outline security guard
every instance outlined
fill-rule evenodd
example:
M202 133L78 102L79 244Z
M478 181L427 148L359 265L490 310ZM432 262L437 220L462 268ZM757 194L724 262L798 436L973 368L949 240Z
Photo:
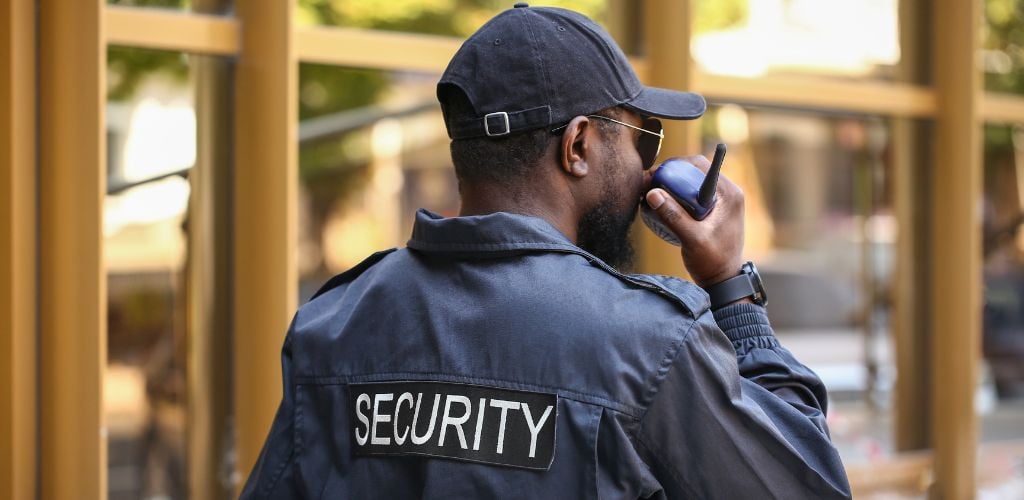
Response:
M519 4L491 20L465 42L439 81L438 90L463 203L459 217L445 218L420 210L406 248L376 253L354 268L332 279L296 314L283 347L284 396L264 448L243 492L243 498L831 498L851 495L843 466L825 428L826 392L818 377L777 343L763 307L766 296L753 264L742 264L743 193L724 177L719 184L717 205L707 218L697 223L662 189L650 189L650 169L660 149L660 119L695 119L706 110L700 95L642 86L622 52L603 29L579 13ZM625 274L632 253L627 234L641 198L682 241L683 257L694 283L664 276ZM708 160L693 156L688 160L706 169Z

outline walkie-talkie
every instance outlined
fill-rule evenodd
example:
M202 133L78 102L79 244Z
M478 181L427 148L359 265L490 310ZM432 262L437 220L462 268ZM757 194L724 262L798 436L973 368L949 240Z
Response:
M726 145L718 143L710 168L706 174L694 165L682 159L674 158L667 160L658 167L652 178L652 188L662 188L671 194L695 220L703 220L713 209L717 200L716 189L720 172L726 151ZM662 239L678 247L681 243L674 233L662 224L655 213L643 202L642 217L645 224Z

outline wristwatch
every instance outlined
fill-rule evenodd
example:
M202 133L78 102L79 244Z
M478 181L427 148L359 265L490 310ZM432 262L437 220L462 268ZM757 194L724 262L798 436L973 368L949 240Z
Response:
M716 310L724 306L745 298L750 297L755 304L763 306L767 303L767 296L763 283L755 265L749 261L741 267L739 275L716 284L708 286L704 290L710 295L711 309Z

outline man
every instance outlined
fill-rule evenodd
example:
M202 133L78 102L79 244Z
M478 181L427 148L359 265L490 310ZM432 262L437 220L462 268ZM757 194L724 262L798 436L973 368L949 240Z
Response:
M461 216L448 219L421 210L406 249L378 253L327 283L296 315L283 348L284 397L266 443L242 497L429 498L814 498L849 497L847 478L825 426L826 392L819 379L778 344L769 325L756 270L742 262L743 195L727 178L719 182L717 206L699 223L661 189L650 190L650 169L660 148L661 130L656 118L695 119L706 109L701 96L641 86L620 49L600 27L579 13L520 4L493 19L465 42L440 80L438 90L462 198ZM642 198L682 242L683 258L694 284L670 277L623 274L632 254L627 234ZM695 156L689 160L706 170L708 160Z

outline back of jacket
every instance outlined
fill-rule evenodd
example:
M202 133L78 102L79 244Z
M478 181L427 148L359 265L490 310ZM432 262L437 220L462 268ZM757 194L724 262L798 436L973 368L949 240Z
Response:
M722 320L739 325L725 334L709 311L706 294L691 284L670 278L621 274L574 246L543 220L511 214L445 219L421 211L407 249L380 253L336 279L297 312L283 349L284 397L270 434L242 497L303 498L594 498L699 497L704 498L848 496L849 487L824 425L825 394L818 378L775 343L766 322L749 309Z

